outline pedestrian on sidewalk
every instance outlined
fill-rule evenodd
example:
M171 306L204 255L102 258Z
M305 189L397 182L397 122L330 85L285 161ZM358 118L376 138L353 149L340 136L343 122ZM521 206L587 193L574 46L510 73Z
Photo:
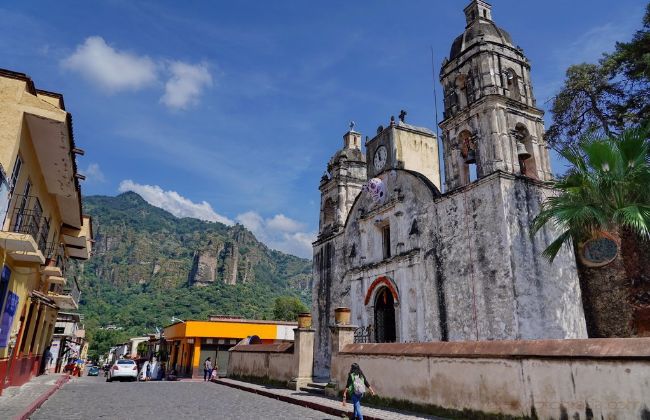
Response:
M49 374L53 357L52 352L51 354L50 346L48 346L45 351L44 354L44 374Z
M206 381L210 380L212 372L212 366L211 357L209 357L205 360L204 365L204 381Z
M343 392L343 406L345 406L348 393L350 394L353 407L353 419L363 420L363 416L361 410L361 400L368 389L374 397L376 394L357 363L352 363L348 376L346 386Z
M216 381L218 378L218 366L216 361L215 359L215 364L211 373L210 380L212 381Z

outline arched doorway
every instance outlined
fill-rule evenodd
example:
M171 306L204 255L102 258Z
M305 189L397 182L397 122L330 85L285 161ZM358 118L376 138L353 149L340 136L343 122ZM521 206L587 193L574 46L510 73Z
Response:
M375 342L396 342L396 337L395 312L394 299L392 294L387 287L382 287L377 293L374 307L375 329Z

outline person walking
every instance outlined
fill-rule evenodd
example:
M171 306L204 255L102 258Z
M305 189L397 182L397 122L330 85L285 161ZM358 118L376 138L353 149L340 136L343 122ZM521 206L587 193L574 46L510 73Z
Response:
M204 381L206 381L210 380L212 372L212 366L211 357L209 357L205 360L204 365Z
M211 373L210 379L211 381L215 381L219 378L218 375L218 367L216 359L214 364L213 369Z
M353 407L353 418L356 419L363 420L360 402L367 389L371 391L372 395L377 395L373 389L357 363L352 363L348 376L346 386L343 392L343 406L345 406L348 393L350 394Z
M45 351L44 360L44 374L49 374L53 357L52 352L51 354L50 346L48 346Z

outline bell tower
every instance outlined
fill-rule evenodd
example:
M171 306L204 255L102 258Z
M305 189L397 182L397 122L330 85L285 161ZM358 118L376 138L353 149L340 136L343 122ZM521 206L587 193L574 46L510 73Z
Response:
M544 141L543 111L537 108L531 84L530 65L521 48L514 45L510 35L494 23L490 4L482 0L473 0L464 10L467 24L464 33L457 37L452 44L449 58L445 58L440 73L440 78L444 91L444 119L441 124L446 186L447 191L460 187L497 171L502 171L541 180L552 179L548 149Z
M319 228L319 240L337 233L345 223L349 211L366 180L366 160L361 148L361 134L354 130L354 122L350 122L350 129L343 135L343 148L336 152L327 165L327 170L322 176L319 187L321 194L321 204Z

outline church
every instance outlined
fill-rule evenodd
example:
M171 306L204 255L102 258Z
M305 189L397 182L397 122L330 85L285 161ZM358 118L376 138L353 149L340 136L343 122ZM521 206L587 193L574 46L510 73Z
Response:
M530 78L530 65L521 48L516 47L508 33L493 22L491 6L482 0L474 0L464 9L467 24L463 33L455 39L439 73L444 92L444 119L440 123L441 141L432 130L407 123L405 112L378 127L374 137L366 139L362 150L362 135L354 130L354 124L343 137L343 146L330 160L319 186L321 197L319 235L313 245L313 314L315 330L314 367L315 377L329 377L330 359L330 327L334 322L334 310L338 307L351 308L351 323L363 328L362 340L372 342L404 342L587 338L587 333L574 252L564 247L551 265L541 254L558 234L549 225L531 237L531 224L546 197L555 194L546 181L552 180L548 147L544 141L543 113L536 105ZM444 187L441 180L441 166L444 170Z

